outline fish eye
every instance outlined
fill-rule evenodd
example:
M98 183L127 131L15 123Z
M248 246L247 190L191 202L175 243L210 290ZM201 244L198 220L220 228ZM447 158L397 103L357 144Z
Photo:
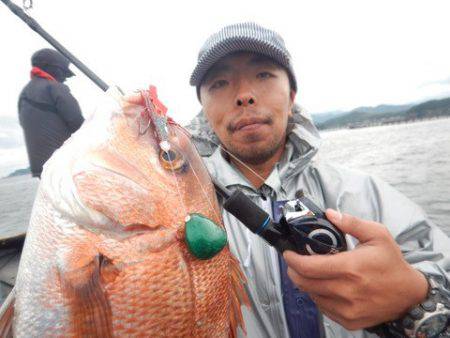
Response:
M171 149L167 151L161 150L160 153L160 160L162 165L164 169L169 170L178 170L182 169L185 164L185 160L183 156L182 156L180 152L174 149Z

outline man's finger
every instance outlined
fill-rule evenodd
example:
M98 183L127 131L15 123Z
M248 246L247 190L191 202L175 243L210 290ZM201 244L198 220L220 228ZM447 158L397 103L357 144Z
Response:
M312 292L323 295L327 295L327 293L324 287L322 287L323 281L328 281L326 280L321 280L308 278L301 275L291 268L288 268L287 273L292 282L301 290L310 293Z
M327 317L340 324L349 330L356 330L367 327L374 326L373 319L372 319L366 315L365 311L362 309L355 308L352 304L347 301L336 298L332 298L326 297L319 295L313 295L311 297L322 313L324 313Z
M378 223L371 221L364 220L354 216L348 214L342 213L342 214L332 209L327 209L326 214L327 218L343 232L349 234L358 239L360 243L364 243L376 238L380 235L380 232L384 230L384 226Z
M336 279L313 279L301 276L301 275L295 272L295 270L288 268L287 272L289 277L296 286L302 291L304 291L310 294L320 295L324 297L340 297L337 293L336 283Z
M342 322L342 317L339 312L341 308L341 306L345 304L346 303L342 301L340 302L335 300L335 299L315 294L311 294L310 296L321 312L334 321L339 323Z
M352 252L344 252L332 255L314 255L310 256L304 255L300 255L292 251L286 251L282 254L288 266L301 275L308 278L323 279L337 278L343 275L347 270L348 262L352 259L348 255Z

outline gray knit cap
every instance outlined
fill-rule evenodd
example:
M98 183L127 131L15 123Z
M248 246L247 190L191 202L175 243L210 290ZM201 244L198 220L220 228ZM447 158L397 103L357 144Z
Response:
M205 75L212 66L223 57L234 52L243 51L253 52L264 55L274 60L287 70L291 84L292 89L297 91L297 85L294 70L293 70L291 57L281 36L277 33L271 30L265 28L255 23L240 23L224 27L218 32L210 36L199 51L198 60L197 64L190 78L190 84L197 87L197 95L199 92L199 88Z

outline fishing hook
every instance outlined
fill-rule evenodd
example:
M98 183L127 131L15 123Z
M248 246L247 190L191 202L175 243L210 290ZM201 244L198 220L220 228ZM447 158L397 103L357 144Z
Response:
M148 122L146 126L143 130L141 129L143 117L141 115L141 118L139 120L139 132L138 130L139 136L140 136L144 135L148 130L150 127L151 122L151 118L148 119ZM148 110L147 108L144 108L144 112Z

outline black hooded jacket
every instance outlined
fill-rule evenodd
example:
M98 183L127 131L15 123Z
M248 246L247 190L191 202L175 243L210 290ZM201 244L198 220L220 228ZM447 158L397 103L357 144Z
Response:
M19 120L24 132L25 139L32 175L40 177L44 163L49 159L55 150L59 148L70 135L79 129L84 120L79 105L77 101L70 92L69 87L57 81L52 81L38 77L33 77L29 83L25 86L20 95L18 104Z

